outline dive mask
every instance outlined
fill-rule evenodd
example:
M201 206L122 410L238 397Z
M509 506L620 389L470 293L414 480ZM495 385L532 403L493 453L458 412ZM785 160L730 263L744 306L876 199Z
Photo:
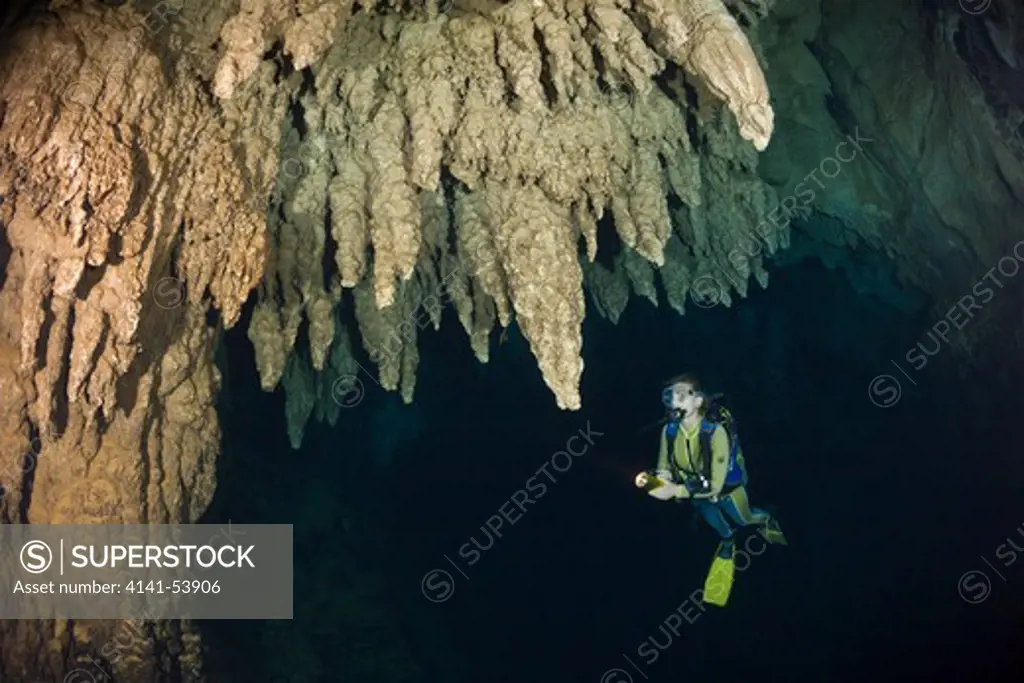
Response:
M663 404L667 409L671 409L673 406L673 401L674 391L672 385L663 389L661 399Z
M663 404L667 410L674 414L682 414L682 405L675 405L675 398L674 385L671 385L663 389L661 399ZM695 392L691 390L688 394L706 399L704 392Z

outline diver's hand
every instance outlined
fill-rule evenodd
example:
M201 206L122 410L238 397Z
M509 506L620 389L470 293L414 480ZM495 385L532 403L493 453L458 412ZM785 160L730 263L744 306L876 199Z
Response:
M636 475L635 480L635 484L637 488L643 488L647 486L651 481L651 477L648 472L644 471Z
M648 495L663 501L675 500L680 498L684 498L688 496L684 487L668 482L667 482L662 485L648 491Z

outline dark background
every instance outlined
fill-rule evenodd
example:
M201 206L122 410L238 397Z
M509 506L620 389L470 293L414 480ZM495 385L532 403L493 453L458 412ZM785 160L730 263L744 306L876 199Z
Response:
M926 301L894 285L881 265L852 256L844 268L828 270L816 258L777 265L770 286L727 308L689 305L685 317L634 298L617 326L589 312L584 328L583 409L559 411L517 329L501 345L495 332L490 365L478 365L450 310L439 333L424 333L415 403L407 407L364 375L365 397L332 428L310 425L301 451L287 447L281 395L259 392L244 320L229 336L223 362L230 378L222 411L225 441L217 497L206 521L287 522L296 529L296 619L291 622L207 622L204 626L216 680L396 680L597 683L608 669L623 668L638 682L720 677L726 680L844 681L1019 680L1024 558L1007 567L994 553L1009 537L1024 549L1021 448L1015 437L1022 412L1017 359L988 356L969 371L946 346L918 372L903 357L935 322ZM728 392L745 443L752 504L775 506L791 546L769 548L737 576L728 607L691 608L671 645L650 665L636 651L648 636L667 643L658 626L702 584L717 541L710 529L694 520L688 505L655 501L633 487L632 476L655 462L658 430L643 428L661 417L660 382L686 369L700 374L707 390ZM603 435L552 484L546 493L472 566L457 553L491 516L586 423ZM424 575L437 567L453 575L455 593L444 603L430 603L420 591ZM885 409L870 401L869 384L882 373L899 379L903 394ZM959 581L970 570L986 571L992 591L976 605L962 598ZM975 578L963 586L966 597L979 599L984 589ZM375 588L365 601L344 598L370 584ZM996 294L1021 298L1019 281ZM1005 582L984 564L983 556L1004 574ZM875 292L861 287L870 272Z

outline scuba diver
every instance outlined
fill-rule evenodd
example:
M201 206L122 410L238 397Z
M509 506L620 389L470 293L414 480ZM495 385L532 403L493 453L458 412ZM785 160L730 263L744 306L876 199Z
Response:
M731 413L721 403L721 395L710 396L701 392L697 378L690 373L670 379L662 392L662 401L668 411L661 434L659 456L655 470L642 472L635 477L635 484L660 500L690 500L696 511L719 535L721 539L705 584L703 601L723 607L728 600L733 580L736 527L756 527L764 539L773 544L788 545L779 525L768 511L750 506L746 493L747 475L744 457Z

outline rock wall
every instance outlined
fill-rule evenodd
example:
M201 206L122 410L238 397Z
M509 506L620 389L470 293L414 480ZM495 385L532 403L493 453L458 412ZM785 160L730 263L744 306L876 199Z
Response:
M760 40L770 67L767 72L773 96L779 102L776 141L762 157L761 173L781 197L796 197L814 219L810 236L825 249L835 247L852 253L869 251L882 254L891 262L902 284L934 297L936 320L944 316L989 273L991 289L1005 291L970 313L978 318L958 332L954 347L969 356L993 345L1024 342L1021 305L1022 279L1012 275L1013 248L1024 236L1024 99L1012 85L1024 77L1024 66L1010 45L1024 45L1024 24L1014 3L997 1L856 3L836 0L784 0L775 6L771 21L763 21ZM850 135L863 137L863 154L836 147ZM836 165L826 160L845 156L853 160Z
M240 97L230 104L216 106L197 79L159 57L153 47L154 19L125 6L113 12L97 3L58 7L53 12L29 14L5 40L0 96L0 209L4 260L0 304L0 485L4 486L0 512L5 522L58 523L162 523L195 521L213 498L219 434L213 402L220 381L212 360L218 332L236 321L243 303L261 277L268 252L263 202L244 201L276 164L273 147L258 152L260 134L274 140L284 109L269 93L267 100ZM101 622L6 622L1 629L0 679L7 681L62 680L79 660L108 642L122 626ZM202 666L192 624L167 622L148 626L130 650L108 663L119 681L156 681L172 675L196 681ZM254 140L245 159L237 143L242 134Z

